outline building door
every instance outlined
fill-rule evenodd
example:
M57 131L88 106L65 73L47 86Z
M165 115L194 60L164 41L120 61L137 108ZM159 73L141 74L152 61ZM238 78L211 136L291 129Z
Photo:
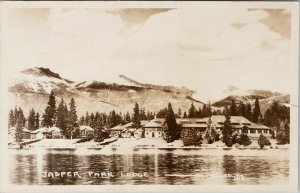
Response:
M155 132L152 132L152 136L154 139L155 135Z

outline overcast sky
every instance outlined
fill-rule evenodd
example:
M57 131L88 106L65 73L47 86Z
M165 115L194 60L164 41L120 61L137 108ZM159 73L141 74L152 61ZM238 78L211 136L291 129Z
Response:
M291 15L289 10L277 9L254 9L232 8L228 6L219 6L207 8L201 6L196 8L164 9L95 9L26 8L10 9L8 13L9 19L6 27L10 32L5 39L5 63L11 66L11 71L21 70L31 67L40 66L47 67L64 77L75 81L94 80L109 82L118 82L118 75L122 74L141 82L147 83L180 86L185 86L198 92L197 97L202 100L219 98L223 90L229 85L233 85L242 89L267 89L285 93L289 93L291 66L290 54L291 44Z

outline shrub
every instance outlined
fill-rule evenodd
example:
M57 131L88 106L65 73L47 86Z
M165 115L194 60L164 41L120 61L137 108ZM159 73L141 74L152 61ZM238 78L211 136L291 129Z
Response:
M252 143L252 142L249 137L245 134L241 134L239 138L237 139L237 143L241 145L248 146Z
M181 138L183 142L184 146L195 145L199 145L200 139L201 141L201 137L198 133L196 129L192 128L187 128L189 129L183 129L181 133Z
M259 136L258 143L259 144L261 149L264 149L262 148L266 145L271 145L271 144L267 137L266 137L262 134Z

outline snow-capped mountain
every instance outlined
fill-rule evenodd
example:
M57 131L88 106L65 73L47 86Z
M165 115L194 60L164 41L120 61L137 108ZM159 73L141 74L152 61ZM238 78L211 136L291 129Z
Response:
M107 112L113 109L122 112L131 111L136 101L141 107L153 112L157 112L161 109L166 107L170 101L175 112L181 107L182 112L187 111L192 103L198 108L203 106L204 103L192 97L195 91L184 87L166 86L141 83L123 75L118 76L120 79L119 84L96 81L91 81L77 82L63 78L59 74L54 72L47 68L41 68L35 67L19 72L13 79L9 87L10 99L10 103L11 107L20 106L27 112L32 108L39 112L43 113L48 100L49 93L53 90L57 98L57 104L62 96L68 102L74 96L77 106L77 110L80 115L88 111L90 112L101 111ZM238 103L242 102L254 104L256 98L260 99L262 113L271 105L272 101L276 100L283 103L289 102L289 95L285 95L275 92L264 90L243 90L234 86L230 86L222 92L225 97L221 100L217 101L212 104L212 109L221 109L226 105L230 105L233 98Z
M202 107L203 103L192 98L193 91L186 88L179 88L172 86L167 86L144 84L124 76L120 75L120 79L125 83L128 82L128 84L107 83L105 82L93 81L75 82L64 78L47 68L36 68L27 69L17 74L11 83L9 89L12 107L16 105L21 106L25 111L33 108L42 113L47 103L49 93L53 90L57 98L57 104L62 96L68 102L72 96L75 98L79 114L85 114L86 111L92 112L99 111L111 111L112 109L123 112L132 111L135 102L139 103L139 105L147 110L155 112L167 106L168 103L171 102L175 112L180 107L182 111L187 111L193 101L196 107Z
M228 106L231 105L233 99L234 100L236 104L243 103L249 103L254 106L254 102L256 98L260 101L260 104L261 112L265 112L269 107L272 103L274 101L278 101L278 102L283 104L285 103L289 103L290 99L289 95L279 93L266 90L259 90L255 89L247 90L243 90L231 85L224 90L223 93L226 97L220 100L213 103L213 106L220 107Z

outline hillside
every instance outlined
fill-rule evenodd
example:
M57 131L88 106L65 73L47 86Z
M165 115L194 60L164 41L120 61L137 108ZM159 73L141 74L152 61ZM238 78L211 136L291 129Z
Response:
M202 107L203 103L202 102L192 98L193 91L186 88L179 88L171 86L163 86L140 83L132 79L126 78L129 83L128 85L122 85L114 83L109 83L97 81L91 81L77 82L63 78L57 73L45 68L31 68L23 71L16 75L9 88L10 106L13 107L16 105L22 107L26 114L31 107L42 113L44 111L50 91L53 90L57 98L58 103L61 97L69 101L72 96L76 99L77 109L79 115L83 114L87 111L91 112L100 111L107 112L113 109L119 112L131 112L136 102L143 108L155 112L159 111L162 108L166 107L169 102L171 102L175 111L177 111L179 107L184 111L188 110L192 102L193 102L196 107ZM132 84L133 80L136 84Z
M236 87L230 86L230 89L226 89L225 91L229 94L233 94L213 103L212 105L220 108L231 105L233 99L237 105L242 102L245 103L250 103L253 108L256 97L259 100L261 112L263 113L269 108L273 101L276 101L282 104L287 103L289 103L290 99L290 95L282 94L277 92L273 92L266 90L254 90L256 89L243 91Z

